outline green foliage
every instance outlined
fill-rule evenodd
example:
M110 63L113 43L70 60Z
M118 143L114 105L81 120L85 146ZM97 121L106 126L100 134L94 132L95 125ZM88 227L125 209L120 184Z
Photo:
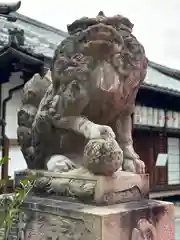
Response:
M6 156L4 156L0 161L0 166L2 166L7 160L8 162L8 157Z
M15 189L14 193L8 196L6 196L1 199L0 206L4 211L0 213L0 228L4 228L4 240L8 240L8 237L12 229L13 225L19 223L23 212L21 208L21 207L26 197L31 190L34 185L35 181L32 176L30 176L25 179L20 181L20 187ZM2 188L4 184L6 184L10 177L8 177L5 179L0 180L0 187ZM1 160L0 161L0 166L1 166L9 159L6 157Z

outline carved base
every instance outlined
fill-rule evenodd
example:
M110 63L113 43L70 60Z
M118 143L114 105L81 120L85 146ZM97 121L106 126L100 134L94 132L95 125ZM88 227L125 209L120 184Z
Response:
M150 200L146 200L121 204L118 204L110 206L98 206L87 205L80 203L70 203L66 201L55 200L48 198L31 197L23 204L26 211L26 215L24 225L24 240L29 239L38 240L42 239L71 240L131 240L141 240L145 239L158 240L174 240L173 204L165 202Z
M28 174L29 173L35 176L40 174L41 176L37 181L34 191L36 195L45 196L51 196L49 195L59 196L59 199L66 198L71 200L72 198L77 201L99 205L110 205L112 204L140 200L148 197L149 193L149 176L145 174L141 175L122 171L118 171L111 176L98 176L91 173L86 169L81 168L70 171L61 173L56 173L34 170L28 170ZM16 179L20 174L16 175Z

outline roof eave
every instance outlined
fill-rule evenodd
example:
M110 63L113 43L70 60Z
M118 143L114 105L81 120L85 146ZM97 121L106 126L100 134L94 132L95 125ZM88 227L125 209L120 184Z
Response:
M68 33L64 31L58 29L49 25L43 23L31 18L16 12L12 13L11 15L16 17L17 19L27 23L31 24L35 26L40 27L48 31L50 31L60 35L64 37L67 37L68 35Z
M158 71L168 76L175 78L176 80L180 80L180 70L170 68L160 64L156 63L152 61L149 61L148 64L149 66Z
M170 89L157 86L152 85L147 83L143 83L140 88L141 89L146 89L151 90L157 92L164 93L166 94L180 97L180 93L179 91L175 91Z

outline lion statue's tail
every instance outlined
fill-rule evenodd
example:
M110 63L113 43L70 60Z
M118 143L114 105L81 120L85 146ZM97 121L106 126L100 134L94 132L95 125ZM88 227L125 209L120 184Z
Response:
M32 142L32 125L38 110L39 105L47 90L51 83L51 73L49 70L44 77L42 77L38 74L36 74L25 84L22 95L22 103L17 115L18 119L18 126L17 133L18 141L27 164L28 168L33 168L34 163L35 153L34 148Z

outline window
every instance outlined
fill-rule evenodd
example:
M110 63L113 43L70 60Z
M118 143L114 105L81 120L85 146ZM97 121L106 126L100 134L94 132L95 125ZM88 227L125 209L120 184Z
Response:
M168 184L172 185L175 184L180 184L180 140L177 138L168 138Z

